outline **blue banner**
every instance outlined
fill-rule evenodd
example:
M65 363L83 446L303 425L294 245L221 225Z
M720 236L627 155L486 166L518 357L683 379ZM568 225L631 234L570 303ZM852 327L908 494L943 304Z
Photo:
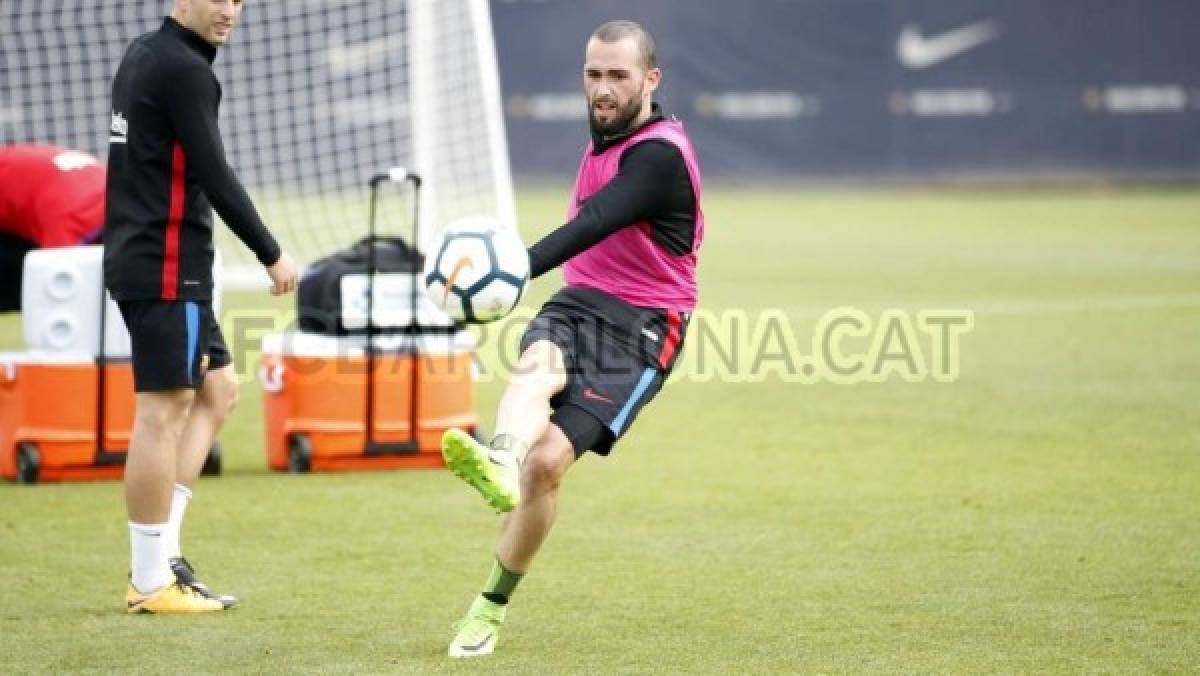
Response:
M492 8L513 167L522 174L557 175L573 173L586 138L586 112L581 91L583 47L592 29L609 18L640 20L656 38L664 80L658 100L689 127L708 175L767 175L825 178L972 178L1049 176L1195 180L1200 175L1200 4L1193 0L841 0L493 0Z

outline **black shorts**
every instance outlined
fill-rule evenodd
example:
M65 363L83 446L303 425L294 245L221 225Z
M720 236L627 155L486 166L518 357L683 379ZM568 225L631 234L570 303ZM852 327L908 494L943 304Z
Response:
M605 456L629 428L640 411L659 391L674 365L686 332L688 315L677 311L635 307L605 292L568 286L555 294L530 323L521 340L522 353L535 342L548 339L564 353L567 375L565 388L549 402L554 410L551 421L563 431L573 445L577 457L589 450Z
M131 338L135 391L140 392L151 392L186 388L197 389L202 386L207 371L223 368L231 363L231 357L214 315L209 301L184 301L138 300L134 301L120 301L118 305Z

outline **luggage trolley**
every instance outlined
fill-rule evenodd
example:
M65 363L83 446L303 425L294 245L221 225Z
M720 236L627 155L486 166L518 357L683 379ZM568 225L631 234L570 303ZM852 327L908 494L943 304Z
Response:
M300 331L264 336L258 378L263 391L268 466L275 470L302 473L313 471L441 467L440 437L449 426L476 431L478 423L474 410L474 337L442 313L422 312L419 264L408 280L406 321L389 324L378 309L376 252L379 205L384 185L411 185L413 249L419 244L419 199L421 176L399 167L371 177L367 244L365 313L362 333L343 336Z

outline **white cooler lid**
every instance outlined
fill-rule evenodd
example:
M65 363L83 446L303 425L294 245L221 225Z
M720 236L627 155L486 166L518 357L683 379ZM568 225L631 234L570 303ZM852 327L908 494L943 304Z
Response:
M57 365L78 364L94 364L96 360L95 355L82 352L63 352L40 350L32 350L17 352L0 352L0 364L53 364Z
M262 340L261 353L267 355L314 357L363 356L366 343L366 336L336 336L296 331L265 335ZM412 350L414 343L422 354L444 355L471 352L476 348L476 338L469 332L464 330L452 333L433 333L416 335L390 334L374 336L373 345L382 352Z

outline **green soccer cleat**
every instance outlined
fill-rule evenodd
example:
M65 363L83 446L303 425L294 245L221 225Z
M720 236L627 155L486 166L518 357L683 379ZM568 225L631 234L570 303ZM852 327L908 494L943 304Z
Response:
M498 639L498 634L506 613L506 606L491 602L482 596L478 596L473 602L463 620L457 625L458 631L448 649L448 656L456 658L489 655L493 653Z
M500 512L510 512L520 504L519 476L520 467L516 457L512 452L491 449L479 443L467 433L457 428L451 428L445 432L442 438L442 453L448 468L456 475L475 488L484 498L490 506Z

